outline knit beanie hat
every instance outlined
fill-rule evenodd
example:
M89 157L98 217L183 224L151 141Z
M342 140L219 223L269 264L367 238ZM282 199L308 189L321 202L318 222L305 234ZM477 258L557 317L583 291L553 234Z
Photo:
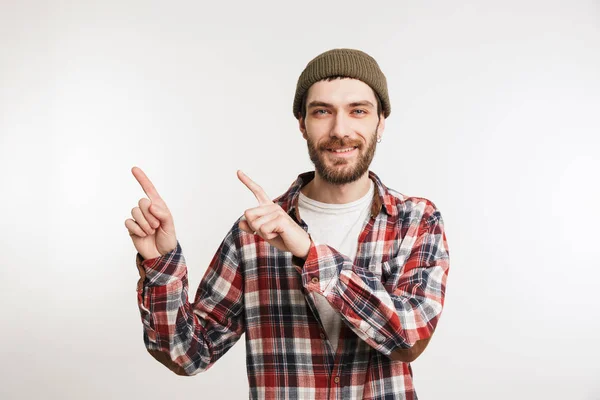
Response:
M294 117L298 119L298 115L301 109L303 96L313 84L328 77L335 76L344 76L360 80L369 85L379 97L382 103L384 117L387 118L391 112L391 107L388 95L387 82L385 77L374 58L359 50L341 48L343 49L333 49L320 54L308 63L298 80L294 99L293 108Z

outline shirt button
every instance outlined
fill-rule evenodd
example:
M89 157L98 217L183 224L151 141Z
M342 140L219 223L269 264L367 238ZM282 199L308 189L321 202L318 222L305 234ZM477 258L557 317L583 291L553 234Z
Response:
M319 282L319 278L315 277L313 277L311 281L313 282L311 283L317 283Z
M323 339L325 338L325 335L322 331L320 334L320 338Z
M334 378L334 382L337 384L338 384L340 380L339 376L337 376Z

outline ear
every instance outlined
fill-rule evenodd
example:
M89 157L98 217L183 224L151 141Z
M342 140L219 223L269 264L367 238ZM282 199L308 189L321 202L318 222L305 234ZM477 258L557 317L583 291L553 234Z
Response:
M299 125L299 129L302 133L302 135L304 139L307 139L307 134L306 130L305 121L303 117L301 116L299 116L298 121Z
M376 131L378 137L381 138L385 129L385 118L383 114L383 112L380 116L378 125Z

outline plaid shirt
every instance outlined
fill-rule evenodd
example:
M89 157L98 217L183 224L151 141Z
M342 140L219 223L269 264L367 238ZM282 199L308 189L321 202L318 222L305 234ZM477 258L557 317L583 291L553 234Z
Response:
M416 399L410 363L393 359L394 352L412 347L417 341L430 338L442 312L449 261L449 253L441 214L432 202L424 198L408 197L385 186L373 172L368 175L376 184L370 217L359 237L356 258L352 260L328 245L312 242L305 261L270 245L258 236L241 231L237 220L221 242L199 286L193 303L188 302L188 284L186 263L179 242L173 251L156 258L144 260L138 252L136 261L140 275L137 292L146 349L157 359L177 374L192 375L208 369L245 333L250 399ZM343 321L337 350L331 347L319 318L314 299L314 293L322 294L341 315ZM286 192L274 201L308 232L308 227L300 218L298 211L299 190L314 177L315 171L302 173Z

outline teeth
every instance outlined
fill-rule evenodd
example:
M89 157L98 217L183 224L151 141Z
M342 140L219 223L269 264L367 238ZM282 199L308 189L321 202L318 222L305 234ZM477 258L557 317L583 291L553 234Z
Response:
M337 150L333 150L334 152L339 153L352 151L355 148L349 148L347 149Z

